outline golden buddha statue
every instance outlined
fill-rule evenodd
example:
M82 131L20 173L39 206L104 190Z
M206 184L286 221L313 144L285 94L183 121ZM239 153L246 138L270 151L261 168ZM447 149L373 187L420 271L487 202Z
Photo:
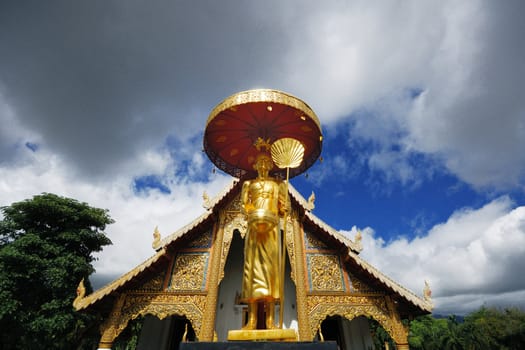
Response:
M277 328L274 323L275 303L281 298L280 261L279 218L283 216L287 209L287 194L285 184L281 181L269 176L269 172L273 167L273 163L269 154L262 152L256 158L254 167L258 173L258 177L244 182L241 195L242 209L247 218L248 230L245 240L244 255L244 267L241 300L248 304L248 318L243 330L250 330L257 329L257 317L259 308L263 308L265 317L265 329Z

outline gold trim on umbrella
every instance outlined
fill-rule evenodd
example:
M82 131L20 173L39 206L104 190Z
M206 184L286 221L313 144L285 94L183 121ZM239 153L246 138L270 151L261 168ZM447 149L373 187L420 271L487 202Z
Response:
M305 102L290 94L278 90L268 89L254 89L240 92L230 96L217 105L211 112L206 123L206 127L218 115L222 112L231 108L235 109L239 105L257 102L263 102L283 104L294 108L302 112L312 119L319 129L321 131L321 125L318 118L314 112Z

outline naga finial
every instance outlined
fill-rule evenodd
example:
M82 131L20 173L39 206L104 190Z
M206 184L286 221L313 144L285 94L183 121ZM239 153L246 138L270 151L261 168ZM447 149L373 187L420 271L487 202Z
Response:
M154 249L158 249L160 245L161 237L161 235L158 229L158 226L156 226L153 233L153 237L152 248Z
M359 252L362 251L363 247L362 240L362 235L361 230L357 230L356 234L354 238L354 243Z
M73 306L77 309L81 300L84 298L86 290L84 283L84 278L82 278L77 287L76 293L77 295L73 302Z
M314 203L316 198L315 195L315 194L312 190L312 192L308 199L307 203L306 208L308 211L312 211L315 207L315 203Z
M423 294L425 301L430 302L432 301L431 294L432 296L432 292L431 289L427 280L425 280L424 283L425 285L423 290Z
M203 200L203 207L206 209L210 209L211 207L211 201L209 196L206 191L204 191L202 196Z

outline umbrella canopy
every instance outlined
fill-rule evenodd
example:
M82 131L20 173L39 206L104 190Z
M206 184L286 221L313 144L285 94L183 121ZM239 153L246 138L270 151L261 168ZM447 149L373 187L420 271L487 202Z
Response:
M289 94L277 90L257 89L237 93L227 98L215 107L208 118L204 135L204 149L211 161L220 169L237 178L253 178L258 175L253 166L256 157L259 152L254 145L258 138L272 143L282 138L292 138L301 142L305 150L303 163L296 168L290 169L290 177L301 174L311 166L319 157L322 147L322 132L318 118L309 106L301 100ZM274 176L283 177L285 170L275 167L270 173Z

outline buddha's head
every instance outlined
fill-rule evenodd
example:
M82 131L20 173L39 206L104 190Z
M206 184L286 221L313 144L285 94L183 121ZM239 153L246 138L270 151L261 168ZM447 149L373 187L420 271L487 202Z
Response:
M274 165L272 160L270 156L266 153L261 152L257 157L254 165L254 169L256 169L260 178L264 178L268 177L269 172L273 167Z

